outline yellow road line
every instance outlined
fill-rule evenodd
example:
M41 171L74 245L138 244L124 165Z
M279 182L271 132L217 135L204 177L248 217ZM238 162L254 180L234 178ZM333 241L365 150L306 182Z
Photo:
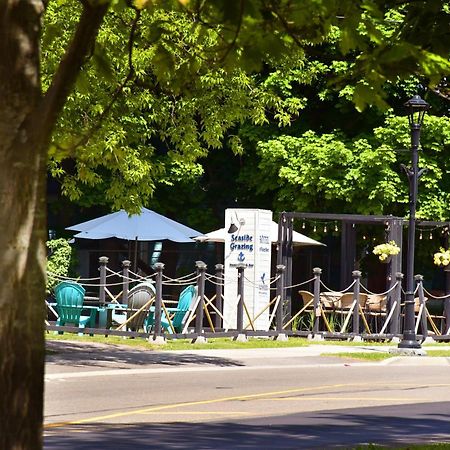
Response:
M417 401L417 399L396 398L388 397L390 398L384 397L380 398L368 397L330 397L312 396L310 397L291 397L269 398L263 400L280 401L315 401L319 400L334 401L346 400L357 401L392 401L390 400L397 401ZM433 399L430 399L426 401L433 401Z
M165 415L187 415L185 414L194 415L233 415L246 416L253 415L255 414L239 411L232 412L218 411L166 411L162 412L158 411L150 411L152 412L144 413L146 415L158 414Z
M408 387L415 387L419 386L432 387L449 387L450 383L442 384L401 383L391 382L362 382L347 384L341 383L337 384L307 387L278 391L266 392L228 397L217 398L215 399L176 403L128 411L122 411L106 415L90 417L84 419L80 419L72 421L51 423L44 424L44 429L54 428L102 421L121 417L146 414L150 412L162 411L189 406L203 405L234 401L244 401L256 399L264 397L273 397L278 395L282 395L313 391L324 390L334 388L362 386L369 386Z

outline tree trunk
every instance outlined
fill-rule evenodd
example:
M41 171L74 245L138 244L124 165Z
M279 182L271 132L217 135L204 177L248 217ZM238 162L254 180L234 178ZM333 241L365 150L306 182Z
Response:
M46 223L45 182L45 168L46 158L44 148L35 143L27 120L41 98L39 74L39 27L43 6L42 1L2 1L0 8L0 95L1 102L0 115L0 193L2 212L2 231L0 235L0 247L2 254L0 261L0 336L1 357L0 362L0 449L33 449L42 447L43 387L44 361L44 333L45 255L44 248Z
M55 123L81 67L85 56L91 48L108 7L108 2L86 2L77 29L50 87L45 96L41 95L39 50L40 24L45 2L41 0L0 0L0 157L0 202L2 209L2 231L0 235L0 345L0 450L36 450L42 448L43 390L45 347L44 343L46 239L46 174L47 148Z

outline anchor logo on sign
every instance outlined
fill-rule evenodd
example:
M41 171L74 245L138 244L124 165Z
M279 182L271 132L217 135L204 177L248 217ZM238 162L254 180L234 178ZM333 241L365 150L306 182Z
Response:
M243 262L245 260L245 256L243 252L240 252L237 259L238 259L239 262Z

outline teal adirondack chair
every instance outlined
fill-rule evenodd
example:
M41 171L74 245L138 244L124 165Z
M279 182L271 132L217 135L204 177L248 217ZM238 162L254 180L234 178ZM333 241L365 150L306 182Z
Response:
M194 303L196 298L197 290L195 286L192 285L188 286L180 293L178 303L176 308L166 308L171 317L172 325L177 333L181 333L190 310ZM162 310L161 317L161 328L167 330L168 334L173 334L173 332L168 319ZM154 314L155 310L153 306L145 323L145 328L148 332L155 322Z
M73 282L65 281L60 283L55 287L56 307L59 317L57 320L56 325L64 326L66 324L73 324L80 328L85 328L87 324L91 327L95 327L95 315L96 311L92 308L90 316L82 316L83 304L85 290L80 284ZM61 330L58 334L64 334ZM79 333L79 335L83 335L83 333Z

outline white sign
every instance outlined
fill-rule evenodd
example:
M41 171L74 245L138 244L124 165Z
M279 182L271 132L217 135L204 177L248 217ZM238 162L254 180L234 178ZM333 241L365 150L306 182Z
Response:
M259 316L254 322L255 328L259 330L269 330L269 307L261 314L270 301L271 240L270 235L272 220L272 211L255 209L226 209L225 214L225 228L226 232L224 259L225 273L224 296L224 329L231 329L236 328L237 318L237 266L241 264L245 265L244 276L244 303L253 322L255 317ZM245 328L249 321L244 309L243 323ZM251 329L250 325L247 329Z

